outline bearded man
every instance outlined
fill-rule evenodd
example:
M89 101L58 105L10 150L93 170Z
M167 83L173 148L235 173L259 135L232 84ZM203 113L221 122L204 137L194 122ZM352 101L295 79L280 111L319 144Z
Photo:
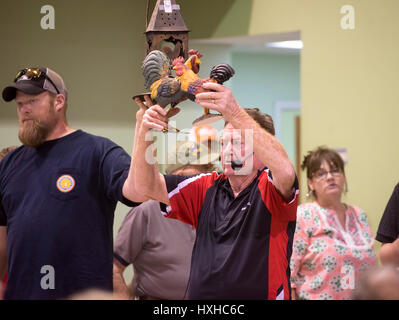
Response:
M2 94L4 101L16 101L19 124L19 138L23 145L9 153L0 163L0 230L3 235L7 227L8 280L4 299L60 299L81 291L93 288L112 291L113 243L113 221L116 204L120 201L129 206L137 205L126 197L123 191L131 160L129 155L119 146L108 139L92 135L80 130L72 129L67 123L66 117L67 103L67 89L63 80L57 73L48 68L25 68L18 73L12 85L5 88Z

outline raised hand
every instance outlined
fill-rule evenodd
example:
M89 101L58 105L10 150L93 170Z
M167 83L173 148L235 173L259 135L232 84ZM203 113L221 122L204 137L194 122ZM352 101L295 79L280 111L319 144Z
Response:
M161 131L167 128L168 128L168 123L169 119L167 116L167 112L165 109L158 105L154 105L144 112L142 123L142 127L147 131L151 129L153 129Z
M240 108L240 107L233 94L231 90L222 85L215 83L208 82L202 85L203 88L210 91L197 94L195 102L199 104L204 108L208 108L220 112L227 121L231 121Z

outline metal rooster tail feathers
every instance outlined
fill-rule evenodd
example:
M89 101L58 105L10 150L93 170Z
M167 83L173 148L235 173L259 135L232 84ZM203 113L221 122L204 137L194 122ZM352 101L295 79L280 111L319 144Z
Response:
M157 50L153 50L147 55L142 64L142 73L144 77L145 81L145 85L146 89L150 89L150 88L155 82L159 80L164 76L170 75L170 71L169 58L161 51Z
M210 74L210 78L216 80L218 84L222 84L230 79L235 73L234 69L229 65L227 64L219 64L215 66L211 70Z

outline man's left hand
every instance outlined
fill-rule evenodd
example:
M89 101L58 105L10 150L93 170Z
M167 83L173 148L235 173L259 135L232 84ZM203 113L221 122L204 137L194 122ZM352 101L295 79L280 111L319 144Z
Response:
M241 108L234 96L231 90L222 85L215 83L208 82L203 84L203 88L210 91L197 94L195 102L199 104L204 108L208 108L220 112L224 116L225 120L230 121Z

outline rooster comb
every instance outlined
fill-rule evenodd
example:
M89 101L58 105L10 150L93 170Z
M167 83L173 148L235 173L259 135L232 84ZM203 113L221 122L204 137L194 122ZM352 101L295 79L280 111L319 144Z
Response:
M184 62L184 58L180 56L176 58L175 58L172 63L172 65L176 66L180 64L183 64Z
M190 49L188 52L189 55L195 55L199 58L203 57L202 56L202 54L200 54L198 50Z

